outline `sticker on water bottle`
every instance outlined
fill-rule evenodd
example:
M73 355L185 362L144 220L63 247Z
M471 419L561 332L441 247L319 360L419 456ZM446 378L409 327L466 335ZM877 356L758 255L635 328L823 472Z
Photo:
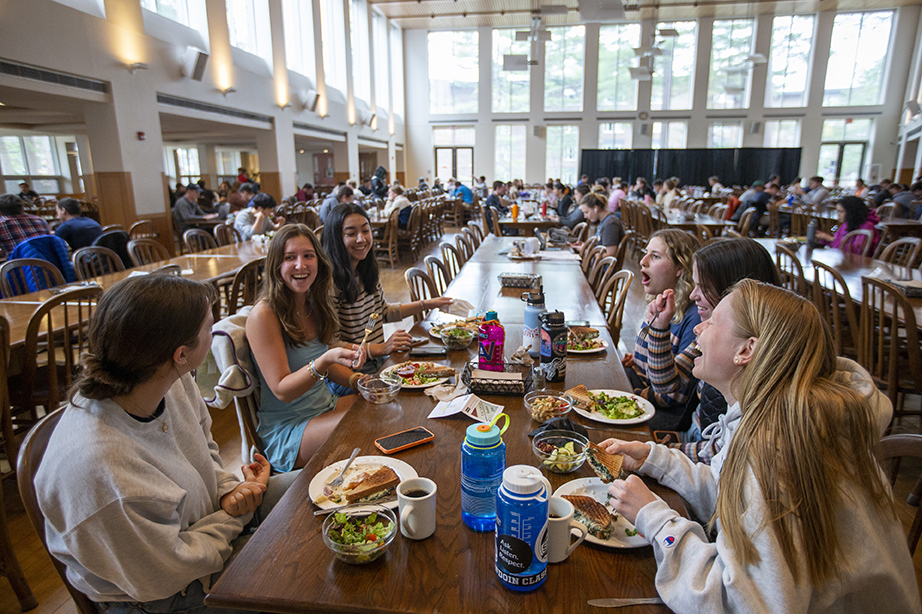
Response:
M510 535L497 535L496 540L496 551L497 563L500 568L507 572L515 574L521 574L531 566L534 555L533 551L530 545L526 542Z

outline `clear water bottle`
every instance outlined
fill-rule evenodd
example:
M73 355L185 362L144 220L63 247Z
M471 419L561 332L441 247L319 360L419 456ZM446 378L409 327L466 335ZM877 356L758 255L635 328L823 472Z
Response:
M505 464L505 454L506 448L501 436L508 427L509 416L500 412L489 424L477 424L469 426L461 450L461 497L462 519L467 526L480 533L495 529L496 513L496 493L502 481ZM496 424L501 417L505 418L502 430Z
M811 248L815 246L815 240L818 222L817 221L814 217L808 224L807 229L807 247Z
M523 346L530 346L529 354L533 357L537 357L540 355L541 323L541 316L546 312L545 303L545 298L542 284L537 292L523 293L522 300L526 302L524 313L523 326Z
M508 588L518 591L532 591L544 583L547 571L547 533L548 529L550 485L537 468L523 465L516 465L504 470L502 484L497 495L497 507L495 549L495 571L502 584Z

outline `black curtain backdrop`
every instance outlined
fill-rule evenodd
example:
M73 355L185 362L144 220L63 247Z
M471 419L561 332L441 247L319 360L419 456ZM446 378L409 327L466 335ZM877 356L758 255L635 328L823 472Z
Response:
M716 174L724 185L747 185L756 180L766 181L772 174L780 174L782 183L790 183L797 175L800 166L801 148L741 148L737 149L647 149L623 150L581 150L580 174L587 174L592 181L600 177L613 177L618 176L632 184L638 176L645 177L650 183L655 178L679 177L682 185L707 185L707 178Z

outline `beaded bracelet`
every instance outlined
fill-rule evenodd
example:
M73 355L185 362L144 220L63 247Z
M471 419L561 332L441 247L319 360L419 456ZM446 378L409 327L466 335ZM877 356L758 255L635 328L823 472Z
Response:
M315 377L319 380L327 380L327 375L325 374L322 375L316 370L313 359L309 364L310 370Z

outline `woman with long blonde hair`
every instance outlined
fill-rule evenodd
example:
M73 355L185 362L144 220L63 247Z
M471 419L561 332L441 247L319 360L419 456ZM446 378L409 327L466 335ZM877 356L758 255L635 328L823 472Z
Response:
M656 589L674 612L922 612L913 568L888 487L873 450L893 411L888 399L876 389L868 373L855 363L836 356L830 333L813 304L784 289L744 279L698 329L701 356L695 360L694 375L719 389L730 404L740 406L743 417L728 442L708 466L692 463L682 452L657 444L608 440L602 444L609 452L625 454L624 467L654 478L676 490L689 503L696 518L711 518L710 528L717 530L716 542L710 542L699 524L681 517L653 495L637 476L613 482L609 489L612 505L652 543L657 561Z
M366 358L356 344L330 348L339 327L339 320L331 299L332 267L319 241L308 226L295 224L282 227L269 244L260 298L247 317L246 332L261 386L258 432L272 465L282 472L303 467L337 424L353 401L355 396L335 397L326 385L327 378L340 385L354 388L358 375L349 369L354 360L359 368Z

